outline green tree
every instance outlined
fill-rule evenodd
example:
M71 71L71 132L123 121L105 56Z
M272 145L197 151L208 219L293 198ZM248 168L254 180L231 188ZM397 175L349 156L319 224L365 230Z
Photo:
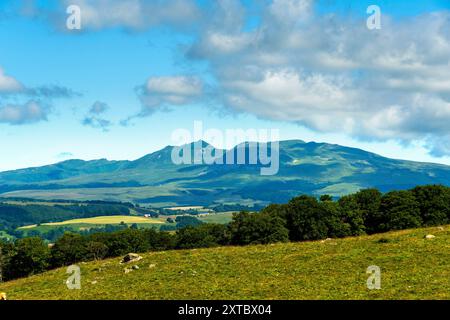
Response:
M448 223L450 219L450 188L440 185L430 185L426 186L419 186L413 189L412 192L419 206L421 216L423 220L423 224L426 226L443 225Z
M359 233L352 230L352 225L346 221L350 218L349 213L344 210L340 207L338 203L334 202L322 202L321 206L327 221L327 236L333 238L341 238L351 236Z
M379 190L375 189L365 189L356 193L354 196L358 205L359 210L361 210L366 228L366 232L370 234L374 233L379 232L379 226L382 222L382 218L381 214L380 209L382 194Z
M289 228L289 238L293 241L313 240L326 238L328 234L328 230L326 212L319 204L316 198L304 195L303 195L291 200L288 204L285 214L288 230Z
M333 200L332 196L325 194L326 195L321 195L320 197L320 201L323 202L329 202L333 201Z
M380 208L382 216L382 220L380 224L380 231L383 232L393 230L399 230L411 228L416 228L421 226L422 222L419 205L411 191L393 191L386 194L382 197Z
M94 241L88 241L86 245L86 255L84 258L88 260L99 260L104 259L107 255L108 251L108 247L103 243Z
M186 249L199 248L203 248L219 246L220 236L214 233L214 226L210 226L207 224L194 227L192 226L188 226L178 230L177 233L177 248Z
M81 235L73 233L65 233L62 237L57 240L52 248L51 253L51 263L53 267L68 266L81 261L88 260L87 256L86 243L86 238Z
M233 219L230 224L231 238L231 243L237 245L260 244L265 244L279 242L287 242L289 239L289 232L286 226L286 221L279 216L266 213L251 213L243 211L243 212L233 214Z
M45 271L49 267L50 251L48 247L41 238L34 237L17 240L15 246L15 254L11 258L10 263L10 267L8 272L11 278L18 278L40 273Z

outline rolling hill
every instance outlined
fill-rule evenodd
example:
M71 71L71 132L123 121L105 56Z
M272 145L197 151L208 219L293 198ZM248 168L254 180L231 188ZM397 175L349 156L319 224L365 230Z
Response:
M323 143L306 142L298 140L280 142L280 169L278 174L273 176L260 176L261 164L255 165L174 165L171 160L172 147L168 147L133 161L109 161L105 159L91 161L71 160L47 166L4 172L0 173L0 194L4 197L24 197L40 199L53 199L126 201L157 206L192 205L209 205L213 203L267 204L273 202L278 203L285 202L301 193L318 195L327 194L337 196L354 192L362 188L375 187L383 191L410 188L417 185L432 184L450 185L450 166L390 159L358 149ZM238 145L225 153L237 152ZM204 149L209 146L206 142L201 142ZM194 148L194 143L188 147ZM243 145L248 149L248 143Z
M450 226L421 229L409 230L337 240L238 247L224 247L205 249L153 252L142 255L143 259L131 265L120 264L120 258L80 264L81 272L81 290L68 290L65 283L69 275L64 268L22 279L0 284L0 292L5 292L11 300L33 299L42 300L80 299L85 300L109 299L118 300L149 299L153 300L200 299L229 299L233 300L250 299L286 299L291 300L314 299L450 299L450 271L448 266L449 256ZM381 269L381 290L367 290L367 268L373 264ZM136 265L140 268L125 274L124 269ZM431 233L436 236L429 241L423 237Z

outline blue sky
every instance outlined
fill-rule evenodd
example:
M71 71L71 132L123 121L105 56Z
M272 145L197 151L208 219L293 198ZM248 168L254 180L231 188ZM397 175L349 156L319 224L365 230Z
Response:
M82 1L1 1L0 9L0 146L4 151L0 161L0 171L52 163L71 158L90 159L134 159L173 143L171 133L178 128L192 129L195 121L202 120L206 128L230 129L269 128L279 129L281 138L334 143L362 148L389 157L450 164L450 34L449 1L276 0L272 1L247 1L227 0L214 2L186 0L161 1L124 0ZM66 6L76 3L81 9L82 31L65 30ZM367 6L377 3L382 11L382 30L367 30Z

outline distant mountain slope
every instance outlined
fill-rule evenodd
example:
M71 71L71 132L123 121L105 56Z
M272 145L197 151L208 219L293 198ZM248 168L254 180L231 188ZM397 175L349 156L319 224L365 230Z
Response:
M92 161L71 160L48 166L4 172L0 173L0 191L3 196L15 196L47 199L110 200L122 200L159 205L203 205L215 202L263 203L276 202L284 202L301 193L314 194L331 194L337 196L356 191L361 188L376 187L383 191L409 188L419 184L439 184L450 185L450 166L390 159L358 149L323 143L308 143L298 140L280 142L280 165L279 174L272 176L260 176L261 165L174 165L171 159L172 147L168 147L133 161L109 161L104 159ZM201 142L204 148L208 147L207 142ZM237 152L235 148L225 152ZM194 144L189 145L193 151ZM248 144L242 145L248 148Z

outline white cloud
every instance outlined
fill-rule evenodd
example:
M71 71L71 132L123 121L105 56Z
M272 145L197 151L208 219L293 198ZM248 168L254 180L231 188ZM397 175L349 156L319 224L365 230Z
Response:
M188 104L199 98L203 92L203 83L199 78L186 76L167 76L165 77L153 77L148 80L146 85L141 89L140 98L144 108L142 114L144 115L149 114L159 109L165 109L171 106Z
M133 29L141 29L162 24L187 25L198 17L199 11L194 1L190 0L174 0L170 1L162 0L155 0L153 1L143 0L64 0L65 7L72 5L77 5L81 8L82 28L98 30L106 28L123 27Z
M429 143L428 148L435 155L450 154L440 141L440 137L450 136L450 12L437 12L395 21L383 14L383 29L374 31L368 30L364 19L349 19L336 15L319 15L313 11L313 0L274 0L261 15L261 21L257 28L249 30L237 21L234 28L222 27L213 20L205 27L189 51L187 57L206 60L218 85L215 92L225 106L233 110L251 113L266 119L296 122L316 131L328 133L344 132L358 139L381 140L397 139L404 143L426 139Z
M0 66L0 93L10 93L17 92L23 90L23 87L21 83L14 78L5 74L3 69Z
M47 117L49 113L49 108L43 105L39 102L32 100L24 104L8 104L0 108L0 123L5 123L13 125L17 125L28 124L47 120Z

